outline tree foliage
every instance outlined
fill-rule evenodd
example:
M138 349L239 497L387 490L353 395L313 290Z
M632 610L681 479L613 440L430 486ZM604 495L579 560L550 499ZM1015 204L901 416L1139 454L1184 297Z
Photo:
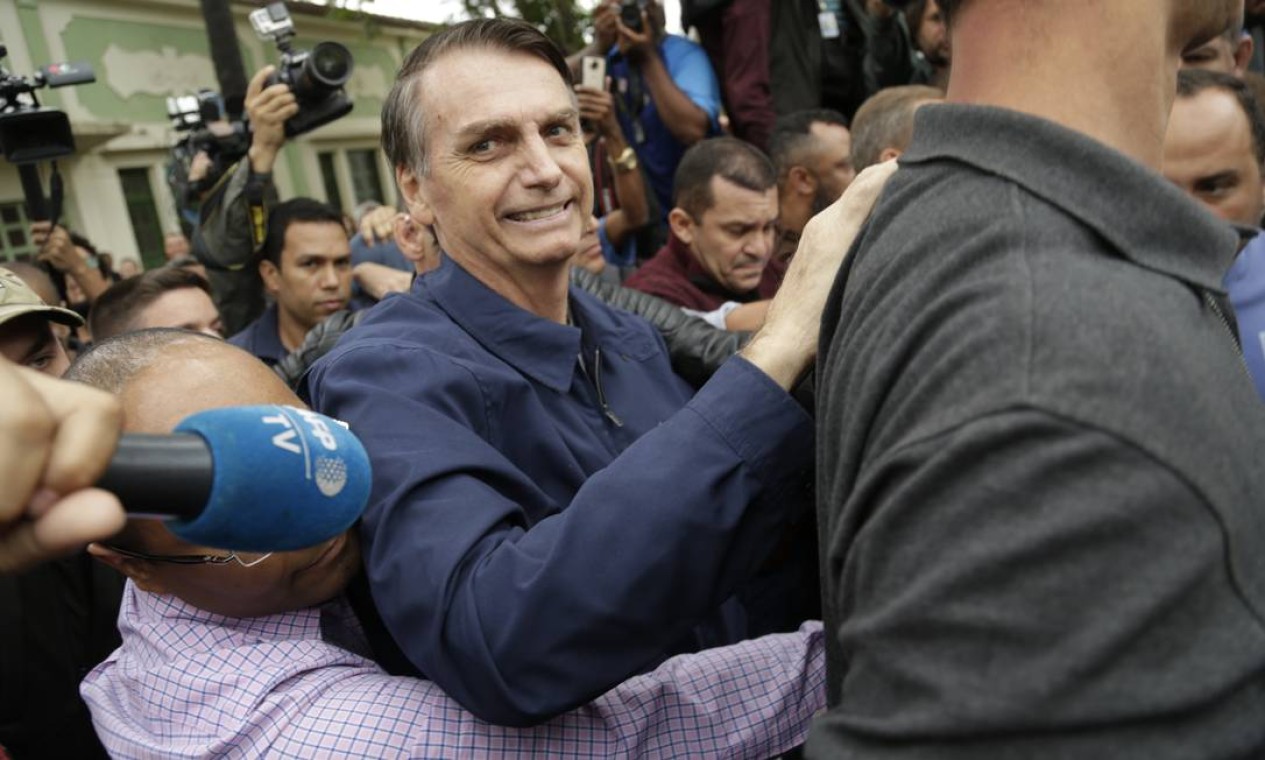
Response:
M586 43L583 34L590 22L590 13L580 8L576 0L462 0L465 11L471 17L507 16L520 18L536 26L569 53L577 50Z

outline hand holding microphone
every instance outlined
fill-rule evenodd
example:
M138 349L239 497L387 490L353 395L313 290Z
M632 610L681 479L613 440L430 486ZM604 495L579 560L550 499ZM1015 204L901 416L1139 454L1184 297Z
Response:
M367 456L358 440L339 423L316 413L285 406L216 408L185 419L173 435L120 435L122 415L115 397L81 384L56 379L0 361L0 488L0 574L15 573L119 532L127 514L169 518L171 531L191 543L239 551L281 551L318 544L342 532L360 516L367 502L371 477Z

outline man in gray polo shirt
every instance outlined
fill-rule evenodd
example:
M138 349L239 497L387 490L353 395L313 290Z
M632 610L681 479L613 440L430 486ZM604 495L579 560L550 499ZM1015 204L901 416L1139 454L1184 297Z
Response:
M1180 55L1241 22L1242 0L1023 0L940 0L951 16L955 65L947 105L928 105L917 113L915 138L836 285L821 337L818 458L827 631L834 634L829 713L817 721L807 745L810 757L921 758L1176 758L1265 757L1265 417L1223 316L1221 279L1236 250L1235 233L1156 174Z

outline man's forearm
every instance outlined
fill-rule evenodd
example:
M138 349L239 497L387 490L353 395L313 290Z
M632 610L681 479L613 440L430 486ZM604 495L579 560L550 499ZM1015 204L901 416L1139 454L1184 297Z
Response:
M80 287L89 303L94 303L101 294L109 287L110 283L98 268L84 264L79 267L67 273Z
M705 138L708 134L709 120L707 113L690 99L673 81L658 51L647 55L641 65L641 71L663 123L678 141L688 146Z
M619 208L608 217L607 234L612 243L618 246L622 246L629 233L645 225L649 220L649 213L644 182L641 172L637 169L625 170L616 166L615 173L615 186L619 204ZM605 141L608 154L612 159L619 158L629 146L622 134L606 137ZM613 226L610 221L618 221Z
M792 511L790 494L800 494L812 450L811 421L797 403L745 362L728 362L686 406L639 439L608 466L596 472L556 515L521 529L526 515L538 513L538 485L505 459L503 442L481 437L487 400L465 381L466 368L422 354L401 374L393 357L361 353L327 357L310 371L307 381L313 405L359 429L380 484L394 483L367 511L361 534L367 538L366 566L384 620L410 661L467 708L491 722L521 726L547 720L588 701L652 663L693 624L706 619L757 567ZM404 419L427 434L403 437L387 431L382 421ZM435 390L416 398L393 390L409 385L422 372ZM644 482L649 471L675 486L667 491ZM389 560L402 550L421 561L405 567ZM695 581L683 587L669 581L682 576ZM643 562L647 552L659 557L648 569ZM419 573L434 582L417 586Z

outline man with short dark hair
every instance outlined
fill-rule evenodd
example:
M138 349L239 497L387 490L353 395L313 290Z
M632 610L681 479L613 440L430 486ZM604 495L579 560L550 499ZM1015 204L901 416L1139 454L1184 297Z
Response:
M1182 70L1178 75L1178 93L1165 137L1163 175L1217 216L1256 234L1237 255L1224 280L1236 317L1242 350L1260 395L1265 399L1265 300L1265 241L1259 232L1265 208L1265 122L1251 89L1241 80L1229 74L1203 70Z
M1265 181L1262 176L1262 167L1265 163L1265 126L1254 95L1242 81L1231 75L1209 70L1188 69L1179 72L1177 92L1164 142L1163 174L1172 182L1219 217L1233 223L1252 228L1259 228L1265 208Z
M739 304L772 298L779 286L784 267L770 267L778 216L777 175L771 163L758 149L734 138L724 137L704 141L687 151L677 170L674 187L674 206L668 217L672 233L668 243L626 281L625 286L660 297L689 310L710 313L727 304Z
M856 175L852 157L852 138L847 121L839 112L827 109L812 109L792 113L778 120L770 144L770 157L777 174L779 220L779 259L785 259L792 255L804 227L811 217L823 210L841 196Z
M350 245L341 215L323 203L307 198L295 198L270 209L259 269L265 288L274 301L258 319L230 338L230 342L246 349L269 365L275 364L301 345L306 334L326 317L347 307L350 296L351 272Z
M380 657L399 673L424 673L473 713L496 724L530 725L560 714L677 653L746 636L745 613L731 597L755 575L799 510L809 458L811 421L788 392L812 361L821 306L842 252L825 247L798 256L765 326L739 354L725 363L695 395L671 370L663 342L647 323L568 286L571 265L590 215L593 188L569 71L558 47L531 25L511 19L481 19L449 27L428 38L406 58L383 110L383 145L413 221L433 228L444 254L439 268L417 279L411 291L382 301L307 373L307 388L315 408L348 423L365 445L373 467L373 489L362 525L368 591L382 618L375 637ZM878 172L853 184L852 195L823 214L836 239L852 237L886 174ZM776 216L772 172L766 165L767 202Z
M946 102L918 110L914 137L856 249L833 285L838 298L827 311L817 372L818 490L826 630L831 632L829 711L816 721L805 750L811 758L1110 758L1147 760L1265 756L1265 466L1265 415L1225 318L1222 278L1237 249L1236 232L1159 176L1181 54L1241 25L1243 0L945 0L955 62Z
M93 341L101 341L125 332L158 327L182 328L222 338L222 323L211 297L209 283L192 271L167 265L115 283L101 295L90 313L89 324Z

